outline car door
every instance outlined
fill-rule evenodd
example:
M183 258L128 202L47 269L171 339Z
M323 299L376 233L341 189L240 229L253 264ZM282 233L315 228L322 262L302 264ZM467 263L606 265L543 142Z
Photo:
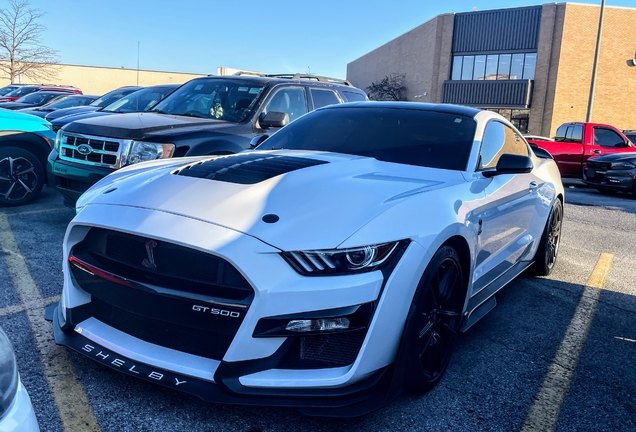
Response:
M281 86L273 90L265 103L263 108L258 117L260 119L266 115L270 111L284 112L288 114L290 123L304 114L308 111L307 104L307 98L304 86ZM257 133L266 133L271 134L280 128L269 128L267 129L261 128L257 121L255 128Z
M537 224L541 205L536 192L541 186L541 180L532 173L523 174L503 174L484 178L484 196L481 204L476 211L480 233L478 237L477 253L474 280L474 292L479 291L511 268L529 252L535 239L541 235L541 224ZM492 120L486 125L479 154L478 171L493 170L502 154L515 154L528 156L530 151L526 143L515 130L499 121Z
M593 145L588 147L588 152L585 156L585 162L591 157L603 154L619 153L624 152L634 152L636 149L629 144L622 136L613 129L601 126L593 126L593 133L592 137L593 141Z

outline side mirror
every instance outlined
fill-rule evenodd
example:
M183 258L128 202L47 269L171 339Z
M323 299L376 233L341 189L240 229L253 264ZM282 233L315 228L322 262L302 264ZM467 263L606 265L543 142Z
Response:
M494 170L484 171L481 173L486 177L493 177L497 175L508 174L517 174L528 173L532 171L533 167L532 161L530 157L526 156L511 154L502 154Z
M272 127L277 128L283 127L289 123L289 117L287 113L275 111L270 111L259 119L259 126L264 129Z
M615 148L624 148L629 147L629 143L627 142L621 142L614 145Z
M251 139L249 148L252 149L256 148L258 146L263 142L270 136L266 134L258 134Z

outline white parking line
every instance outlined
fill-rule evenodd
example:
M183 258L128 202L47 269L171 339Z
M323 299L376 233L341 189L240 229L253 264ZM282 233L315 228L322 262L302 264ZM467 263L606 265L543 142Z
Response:
M21 254L5 213L0 215L0 248L4 251L6 265L14 286L20 298L28 319L39 354L42 367L65 431L101 431L84 391L78 379L72 364L65 349L56 345L53 339L51 325L44 320L44 308L34 306L43 304L43 300L26 264L24 257Z
M17 313L22 312L28 309L33 308L41 310L45 308L49 305L60 300L61 296L59 295L38 300L30 303L10 306L5 307L0 309L0 317Z
M598 302L599 297L612 263L613 255L608 253L603 253L599 258L595 267L587 282L586 287L552 363L549 368L548 372L522 427L520 432L539 431L551 431L555 428L563 401L567 392L592 321Z

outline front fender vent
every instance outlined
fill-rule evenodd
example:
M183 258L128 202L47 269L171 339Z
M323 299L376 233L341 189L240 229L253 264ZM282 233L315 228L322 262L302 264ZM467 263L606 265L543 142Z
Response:
M328 163L327 161L308 158L274 155L253 154L249 153L225 156L207 160L194 164L188 165L173 172L174 175L186 176L242 184L255 184L277 176L301 169Z

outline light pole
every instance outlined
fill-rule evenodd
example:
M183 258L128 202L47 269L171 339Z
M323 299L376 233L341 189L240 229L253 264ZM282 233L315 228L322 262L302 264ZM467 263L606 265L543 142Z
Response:
M596 43L595 52L592 75L590 87L590 91L588 100L588 104L586 118L586 122L590 122L591 120L593 102L598 61L601 40L601 36L603 19L605 3L605 0L601 0L600 14L599 19L597 38Z

